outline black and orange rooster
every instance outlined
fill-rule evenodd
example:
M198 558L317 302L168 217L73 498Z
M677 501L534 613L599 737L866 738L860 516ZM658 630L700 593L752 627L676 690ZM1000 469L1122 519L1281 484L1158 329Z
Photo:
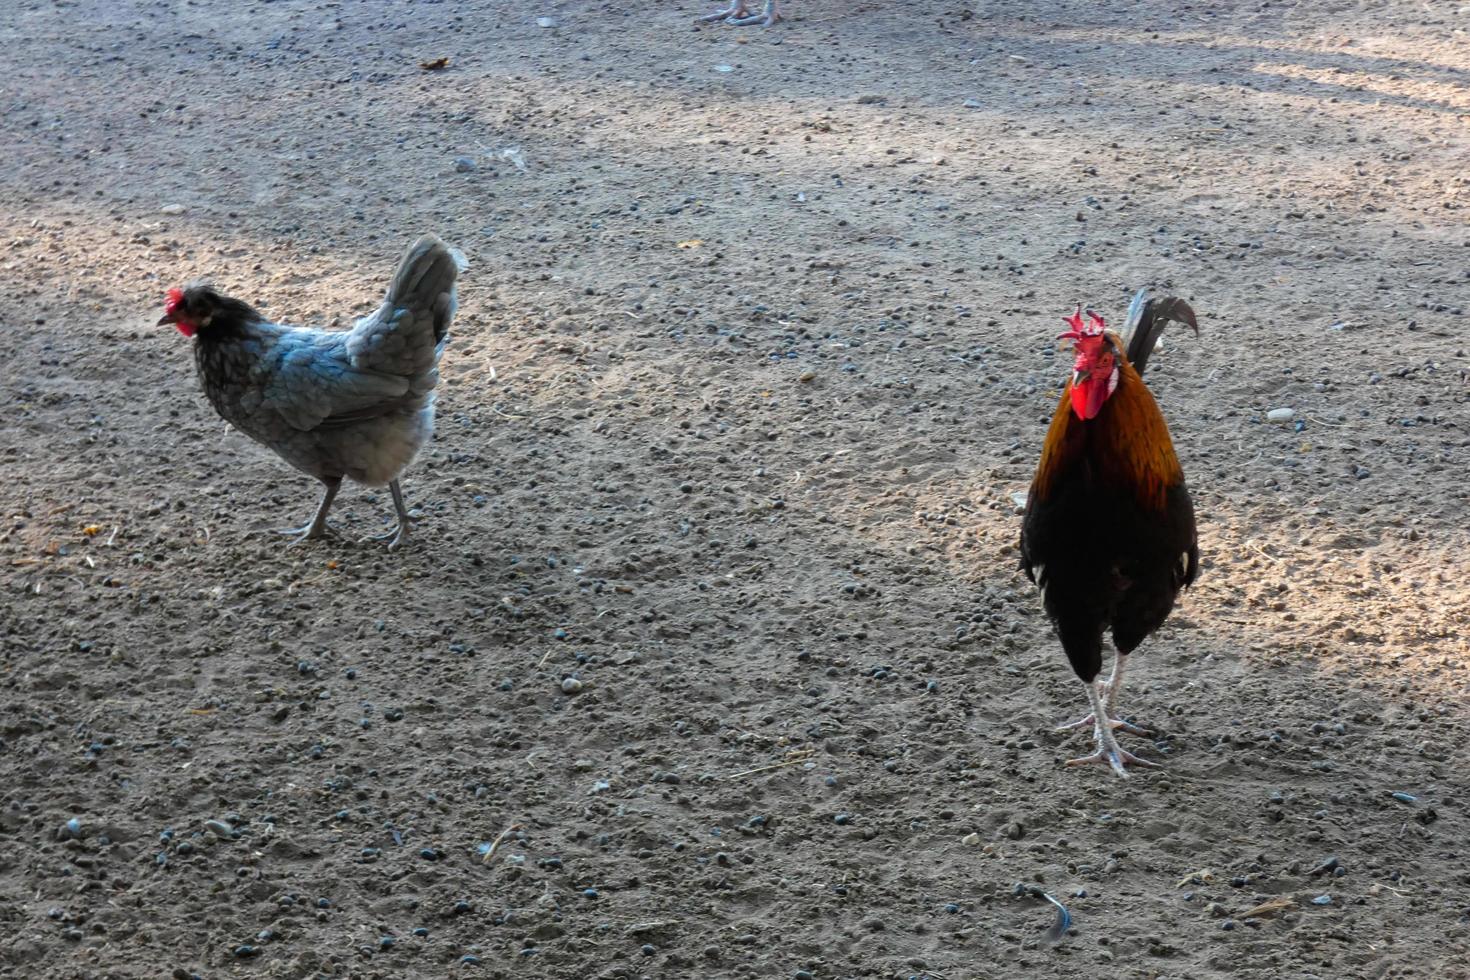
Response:
M1074 371L1051 422L1024 512L1020 549L1023 570L1037 586L1070 663L1085 685L1092 713L1064 729L1093 725L1098 751L1067 764L1108 764L1121 776L1127 764L1153 765L1120 748L1112 730L1148 734L1115 716L1127 656L1166 620L1181 588L1195 581L1199 560L1193 505L1163 415L1140 375L1167 321L1182 322L1199 333L1195 314L1183 300L1172 297L1148 299L1146 289L1135 296L1128 313L1124 339L1106 328L1104 320L1090 311L1065 318L1070 329L1058 337L1074 342ZM1110 679L1100 684L1103 632L1110 628L1117 655Z

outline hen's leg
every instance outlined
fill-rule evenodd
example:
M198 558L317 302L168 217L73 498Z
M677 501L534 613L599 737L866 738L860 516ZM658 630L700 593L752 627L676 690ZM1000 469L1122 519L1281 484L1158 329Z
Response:
M340 487L341 477L323 478L324 490L318 509L313 519L307 524L297 528L280 529L275 533L295 535L290 544L295 544L308 540L322 538L336 533L327 523L327 515L331 505Z
M389 482L389 487L393 500L398 520L397 528L381 535L373 536L372 540L383 540L391 538L388 546L391 551L400 547L407 539L410 526L411 518L405 506L399 481L395 479Z
M1125 766L1131 764L1158 769L1156 764L1135 756L1119 747L1112 732L1113 726L1094 721L1094 736L1099 748L1091 755L1067 761L1068 766L1095 764L1108 764L1120 776L1126 776ZM1107 719L1108 715L1104 705L1101 688L1107 687L1095 682L1085 684L1094 719Z
M737 26L756 24L769 27L778 22L781 18L778 7L778 0L766 0L762 12L758 14L751 14L747 5L747 0L732 0L731 5L723 10L698 18L701 22L721 21Z
M1110 679L1103 686L1103 702L1110 729L1121 730L1131 734L1143 736L1150 734L1148 730L1125 721L1113 715L1121 688L1123 675L1126 664L1126 654L1117 654ZM1096 724L1096 714L1091 713L1077 721L1059 726L1056 731L1065 731Z

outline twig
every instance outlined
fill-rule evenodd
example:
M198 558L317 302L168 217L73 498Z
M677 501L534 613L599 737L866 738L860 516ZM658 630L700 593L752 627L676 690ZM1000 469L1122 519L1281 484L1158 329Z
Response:
M1281 563L1282 559L1273 556L1263 550L1252 541L1245 541L1246 546L1260 555L1275 563Z
M734 779L775 770L807 761L815 753L813 749L797 750L793 756L784 761L732 774L723 778Z
M499 845L512 833L521 829L520 824L512 824L500 832L494 840L489 845L482 857L482 864L489 863Z

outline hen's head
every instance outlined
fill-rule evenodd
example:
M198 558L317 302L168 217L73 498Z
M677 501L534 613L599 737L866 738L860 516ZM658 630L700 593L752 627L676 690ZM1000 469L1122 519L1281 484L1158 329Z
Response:
M187 337L191 337L214 326L223 327L228 319L240 317L258 318L258 314L246 304L221 295L212 286L202 283L192 283L184 287L168 289L163 314L157 324L174 324L179 331Z
M1090 311L1085 312L1079 307L1076 313L1064 319L1070 329L1058 335L1058 339L1072 340L1075 358L1070 391L1073 411L1080 419L1087 420L1094 418L1117 386L1119 371L1119 355L1113 335L1107 333L1104 319Z

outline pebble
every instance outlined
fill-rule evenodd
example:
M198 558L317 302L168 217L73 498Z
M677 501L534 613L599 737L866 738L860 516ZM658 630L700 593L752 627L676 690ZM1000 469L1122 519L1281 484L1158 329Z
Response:
M557 19L553 17L544 16L536 18L536 23L538 27L547 29L559 27L559 23Z
M583 682L574 677L569 677L562 680L560 686L563 693L572 694L579 692L583 689Z
M1294 417L1294 410L1287 407L1283 407L1270 410L1267 414L1267 420L1274 422L1284 422L1291 421Z
M454 159L454 168L456 172L463 173L469 173L478 170L477 164L474 158L466 156L461 156Z
M586 888L582 893L584 898L589 899L597 899L599 896L599 892L594 888Z
M204 827L222 839L233 839L235 836L235 830L227 823L221 820L216 819L206 820Z
M58 832L59 839L80 839L83 834L82 824L78 818L73 817L67 820L61 827Z
M256 947L248 944L243 944L236 947L233 951L233 955L238 958L249 958L257 955L259 951Z
M180 215L185 213L187 209L183 204L174 203L165 205L159 208L159 213L166 215Z
M966 846L978 846L981 842L981 837L977 832L973 832L961 838L961 843Z
M656 954L657 948L650 944L643 944L640 949L642 954L645 956L652 956Z
M380 949L385 950L391 949L396 944L396 939L391 936L381 936L378 941L378 945Z
M1322 906L1331 905L1333 900L1330 895L1324 895L1326 894L1315 897L1311 900L1314 905Z
M412 930L412 935L419 938L426 938L430 935L429 930L425 927L417 927Z
M1399 802L1408 804L1417 803L1417 797L1404 792L1393 792L1391 795L1393 799Z
M467 965L479 965L481 961L478 957L472 954L466 954L460 958L460 963Z
M983 108L983 104L979 100L972 98L968 98L964 100L962 104L964 108L973 109L978 109Z

